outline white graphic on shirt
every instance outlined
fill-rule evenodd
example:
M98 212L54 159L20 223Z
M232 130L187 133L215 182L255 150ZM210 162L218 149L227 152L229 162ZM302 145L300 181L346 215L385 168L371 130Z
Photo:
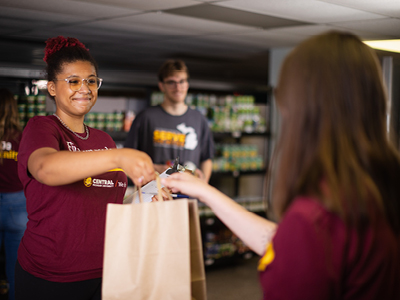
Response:
M76 147L73 142L68 142L67 140L66 144L67 143L68 150L72 152L81 152L80 148ZM103 148L105 149L92 149L81 151L83 152L102 151L105 150L111 150L110 148L106 147Z
M2 146L2 150L4 151L8 151L12 150L12 146L11 142L1 141Z
M127 184L126 182L120 182L117 180L114 184L114 181L110 179L101 179L89 177L83 180L84 185L89 188L90 187L92 186L97 187L114 188L115 187L122 188L126 188Z
M8 159L17 161L18 152L13 150L12 149L12 144L11 142L1 141L1 146L3 151L1 155L2 158L4 159Z
M68 150L72 152L80 152L81 150L77 147L75 146L73 142L67 142Z
M92 180L93 186L100 187L114 187L115 185L113 181L114 180L98 179L95 178Z
M197 135L193 127L188 127L184 124L186 123L182 123L178 125L177 124L177 129L186 135L185 143L184 147L185 149L194 150L197 146L198 144Z

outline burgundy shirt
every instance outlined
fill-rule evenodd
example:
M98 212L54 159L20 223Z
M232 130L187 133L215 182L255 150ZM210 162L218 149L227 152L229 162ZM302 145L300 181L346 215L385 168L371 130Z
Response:
M270 247L265 256L260 262L260 278L265 300L284 299L296 300L301 299L360 299L364 300L375 299L400 299L400 236L396 236L385 221L379 220L375 230L369 230L363 240L355 231L347 230L344 224L338 216L325 210L323 206L311 198L304 197L296 199L287 212L280 225ZM263 259L266 261L263 268Z
M2 164L0 161L0 193L18 192L23 190L23 186L18 176L17 165L17 158L21 137L21 133L17 133L14 139L2 140L0 145L3 149L2 155L3 159Z
M111 151L107 149L115 148L115 143L109 135L99 130L89 128L90 137L86 140L80 139L67 129L53 116L35 117L30 120L24 130L20 147L18 169L20 178L23 184L27 202L28 219L27 228L21 242L18 252L18 259L23 269L37 277L56 282L67 282L78 281L101 277L102 271L106 207L108 203L122 203L127 184L127 177L121 169L111 170L105 173L80 180L74 183L60 186L47 186L34 179L29 173L27 167L27 161L32 152L39 148L48 147L61 151Z

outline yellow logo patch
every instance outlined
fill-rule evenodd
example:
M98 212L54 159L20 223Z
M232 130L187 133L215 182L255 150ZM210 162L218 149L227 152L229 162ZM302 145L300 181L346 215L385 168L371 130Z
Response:
M90 187L92 184L92 178L90 177L84 179L84 184L86 187Z

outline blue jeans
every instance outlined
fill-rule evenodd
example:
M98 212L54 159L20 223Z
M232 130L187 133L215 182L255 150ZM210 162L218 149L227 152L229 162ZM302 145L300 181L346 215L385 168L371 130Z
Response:
M23 191L12 193L0 193L0 243L4 242L6 265L6 275L10 286L9 293L9 300L14 300L15 296L14 287L14 279L15 267L17 259L17 253L20 242L25 230L27 221L26 200Z

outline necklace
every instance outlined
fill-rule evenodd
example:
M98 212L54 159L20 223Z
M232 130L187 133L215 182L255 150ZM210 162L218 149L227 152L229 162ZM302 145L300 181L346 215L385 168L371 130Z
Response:
M86 137L83 137L78 134L69 128L56 113L52 114L60 121L62 125L74 134L74 135L83 140L87 140L89 137L89 131L87 125L83 123L86 133Z

